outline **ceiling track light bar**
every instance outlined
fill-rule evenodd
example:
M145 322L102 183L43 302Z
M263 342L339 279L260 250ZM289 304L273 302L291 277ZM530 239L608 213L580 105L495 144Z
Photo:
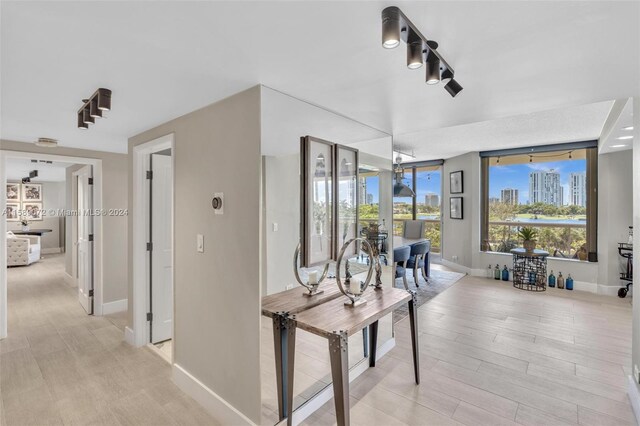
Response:
M382 12L382 41L383 47L389 49L397 47L402 39L407 45L407 66L411 69L418 69L426 62L426 84L435 84L443 80L448 80L444 88L453 98L464 88L454 80L455 71L437 50L439 44L432 40L427 39L398 7L392 6L385 8Z
M107 111L111 110L111 97L112 93L111 90L103 88L99 88L90 98L82 100L83 104L82 107L78 110L77 117L77 126L81 129L88 129L89 125L95 123L95 118L99 118L103 116L103 111Z

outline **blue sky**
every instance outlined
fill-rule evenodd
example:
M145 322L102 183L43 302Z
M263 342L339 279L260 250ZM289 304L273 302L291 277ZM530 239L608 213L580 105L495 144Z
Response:
M527 202L529 198L529 172L540 170L546 171L553 169L560 173L561 184L564 186L565 202L567 201L569 193L569 174L573 172L584 172L586 169L586 160L582 159L576 160L568 160L552 162L538 163L529 163L513 165L503 165L491 166L489 170L489 189L490 197L495 197L499 198L501 189L510 188L514 188L519 190L519 201L522 205Z

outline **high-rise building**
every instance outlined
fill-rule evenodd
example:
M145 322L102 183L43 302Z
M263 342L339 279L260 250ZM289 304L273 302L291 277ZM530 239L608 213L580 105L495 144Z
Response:
M586 207L586 172L574 172L570 173L569 182L569 204L579 206Z
M373 194L369 193L366 196L366 204L373 204Z
M371 203L367 203L367 187L366 178L364 177L360 177L360 181L358 187L358 201L360 205L366 204L370 204Z
M560 183L560 174L552 169L549 171L534 171L529 173L529 198L530 204L539 203L551 204L559 207L563 205L563 189Z
M500 201L505 204L519 205L519 191L518 189L510 188L506 188L501 190L501 196Z
M434 193L427 193L425 196L425 205L433 207L439 207L440 205L440 199L438 194Z

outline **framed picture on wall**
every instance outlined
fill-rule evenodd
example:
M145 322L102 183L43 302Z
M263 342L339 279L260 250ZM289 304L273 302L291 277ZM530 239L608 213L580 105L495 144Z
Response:
M453 219L463 219L463 197L450 197L450 218Z
M301 183L302 195L301 212L302 224L301 235L302 267L309 267L324 264L332 260L334 253L334 242L332 238L334 234L334 219L333 215L334 185L333 179L334 161L334 143L307 136L301 139Z
M25 215L24 219L31 221L39 221L43 220L42 207L42 203L36 202L26 202L22 205Z
M42 184L36 184L28 183L26 184L22 184L22 202L42 202Z
M459 171L451 172L450 175L450 193L455 194L459 194L463 193L463 171Z
M20 204L18 203L7 203L6 206L6 220L9 222L15 222L19 221L19 216Z
M7 183L6 186L6 198L7 202L19 202L21 198L21 192L20 183Z

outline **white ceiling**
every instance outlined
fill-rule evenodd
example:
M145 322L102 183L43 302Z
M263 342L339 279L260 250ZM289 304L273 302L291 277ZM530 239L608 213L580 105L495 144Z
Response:
M66 168L72 165L72 163L54 162L51 164L40 162L36 155L32 158L39 161L34 164L31 159L13 158L8 159L6 163L6 171L7 181L21 181L22 178L29 176L30 171L34 170L38 170L38 177L30 180L33 182L64 182L66 179Z
M34 142L39 136L60 139L60 145L126 153L128 137L254 85L262 83L398 136L411 133L422 144L432 144L433 130L639 95L640 3L634 2L375 2L1 2L1 138ZM380 40L380 11L391 4L398 5L426 35L440 42L440 51L456 70L456 78L465 88L454 100L441 88L424 85L424 70L410 71L405 67L405 49L383 50ZM81 101L99 87L113 89L113 110L86 132L76 129L76 113Z
M599 153L602 154L633 149L633 103L632 99L627 99L623 107L616 116L610 118L613 122L609 131L602 132L604 135L600 142Z

